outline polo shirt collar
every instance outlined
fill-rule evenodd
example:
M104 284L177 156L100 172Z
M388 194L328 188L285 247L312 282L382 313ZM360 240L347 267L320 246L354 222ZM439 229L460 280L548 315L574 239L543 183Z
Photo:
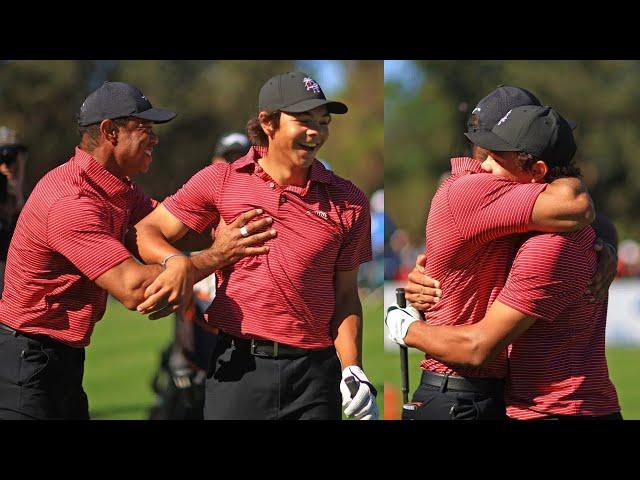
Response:
M131 181L127 178L123 180L117 177L105 169L93 156L76 146L75 151L75 155L73 159L93 182L106 192L105 193L111 196L125 193L131 190L132 186Z
M267 147L252 146L247 154L237 160L232 164L235 170L249 169L253 170L257 163L258 159L266 155L268 151ZM332 174L319 160L315 159L314 160L311 167L310 176L310 181L330 184L332 181Z
M455 175L465 173L485 173L481 167L481 163L477 160L473 158L469 157L455 157L451 159L451 169L452 175Z

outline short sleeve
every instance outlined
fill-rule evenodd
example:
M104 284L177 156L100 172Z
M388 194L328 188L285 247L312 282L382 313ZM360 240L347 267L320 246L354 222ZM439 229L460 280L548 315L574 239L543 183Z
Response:
M582 239L577 233L561 234L544 233L533 235L527 239L520 248L512 265L506 284L497 298L500 302L532 317L553 321L568 307L582 296L596 268L596 254L590 247L594 237L592 229L589 238L583 238L590 232L582 232Z
M369 202L365 194L354 186L349 183L351 189L349 197L349 208L345 215L348 225L336 263L336 269L340 271L346 271L353 270L363 263L369 262L372 258L371 225L371 220Z
M73 196L60 199L52 205L48 213L47 224L47 240L50 247L68 259L80 272L92 281L132 256L119 239L114 237L110 217L102 201L86 197L77 197Z
M186 226L201 234L207 226L219 219L219 212L216 206L231 167L227 164L217 163L206 167L198 172L173 195L166 198L163 202L164 207Z
M500 237L512 234L526 232L537 197L546 188L546 184L531 183L520 184L492 174L480 173L462 176L450 184L447 194L447 200L454 221L464 239L482 243L486 243Z
M147 195L136 185L134 184L132 195L132 206L129 218L129 227L133 226L149 214L157 206L158 202Z

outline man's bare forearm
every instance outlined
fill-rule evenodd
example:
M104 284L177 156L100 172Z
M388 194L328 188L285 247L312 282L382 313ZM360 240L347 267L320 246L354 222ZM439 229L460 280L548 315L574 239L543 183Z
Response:
M474 330L473 326L445 326L441 325L435 326L419 321L411 324L404 341L407 346L419 349L444 364L478 368L487 360L487 355L483 352Z
M129 235L135 236L135 243L139 257L145 264L159 264L169 255L173 253L181 253L181 250L173 246L169 241L162 233L158 227L151 225L142 225L138 224ZM133 241L130 237L125 244L129 247Z
M575 177L567 177L553 180L539 196L534 206L529 226L530 230L549 232L565 232L578 230L590 224L595 219L595 207L583 181Z
M337 333L334 341L334 345L339 358L341 362L342 368L352 365L362 366L362 308L359 299L356 301L348 301L336 304L336 311L333 318L337 328Z
M190 258L194 268L195 282L199 281L209 276L216 271L223 268L229 264L225 261L222 255L217 252L213 247L212 247L205 250L191 254Z

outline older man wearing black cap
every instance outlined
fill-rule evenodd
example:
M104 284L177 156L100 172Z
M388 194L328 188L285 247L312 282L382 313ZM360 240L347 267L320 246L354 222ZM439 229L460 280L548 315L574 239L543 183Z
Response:
M206 386L205 419L339 419L341 398L347 416L363 419L377 419L375 391L361 368L362 314L357 288L358 266L371 259L369 202L364 194L350 182L327 170L317 158L317 153L328 138L331 115L347 113L346 105L326 98L319 84L308 73L288 72L272 78L265 83L259 94L258 115L249 121L247 131L253 146L245 156L230 164L215 164L202 170L137 226L143 260L154 262L174 252L167 240L190 229L201 231L214 220L234 218L240 210L260 204L279 229L277 237L269 243L269 257L252 257L220 272L217 295L205 315L207 322L219 331ZM154 308L156 301L153 294L140 309Z
M0 303L0 419L89 419L88 404L82 385L85 351L95 324L104 314L108 293L132 310L143 301L145 288L165 270L170 271L186 259L169 256L153 265L140 265L122 243L126 231L154 208L156 202L148 197L129 178L148 171L158 139L153 130L154 124L168 122L177 114L154 107L136 87L120 82L106 82L83 101L78 120L81 142L69 160L46 174L35 187L20 215L8 253L5 290ZM199 278L246 255L248 242L266 240L270 235L242 238L239 227L258 213L251 212L224 230L213 246L190 265ZM178 298L184 280L180 275L183 270L176 268L174 296ZM264 248L257 248L254 253L264 253Z
M506 405L509 417L517 419L622 419L615 389L609 378L604 349L606 317L606 301L590 302L584 291L597 267L596 254L592 248L596 232L589 226L581 230L556 234L539 233L526 236L519 248L505 284L495 286L500 293L479 322L438 322L438 313L427 312L429 324L393 313L394 319L388 319L395 339L424 351L429 356L462 372L477 372L475 378L444 375L439 401L449 393L450 401L455 393L463 402L453 402L451 418L491 418L478 391L496 380L477 376L484 371L498 371L499 357L506 355L506 347L510 344ZM471 141L490 152L483 165L485 172L522 184L550 182L564 176L580 176L572 159L576 149L570 124L551 108L540 106L524 106L510 109L490 131L469 132L465 134ZM425 385L435 386L433 374L424 373L422 391L416 392L409 419L433 418L437 409L425 406L425 400L433 395ZM476 398L468 395L475 388Z
M452 173L433 198L427 222L425 271L440 282L430 284L431 290L426 290L424 278L406 285L407 299L416 307L403 310L392 307L386 318L392 339L402 345L412 322L422 318L418 310L428 310L427 316L431 325L468 325L480 321L499 288L504 284L509 267L518 246L519 237L513 234L531 231L571 231L580 229L593 220L593 207L581 181L575 178L560 178L548 184L522 184L492 175L487 175L480 162L489 152L480 145L473 148L475 158L464 157L451 159ZM413 397L415 403L404 410L404 417L426 419L505 418L504 393L504 379L507 373L506 352L501 352L496 359L481 368L457 365L444 361L440 351L430 351L420 365L423 370L421 384ZM538 100L529 92L516 87L500 86L481 101L474 110L468 126L470 132L490 129L512 109ZM440 299L434 305L433 298L425 299L425 292ZM412 275L424 277L424 273L416 274L415 269Z

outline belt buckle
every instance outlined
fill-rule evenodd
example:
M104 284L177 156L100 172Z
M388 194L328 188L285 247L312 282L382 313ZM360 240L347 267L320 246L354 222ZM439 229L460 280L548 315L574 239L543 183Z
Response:
M251 339L250 346L250 354L254 356L269 356L267 355L256 354L256 341L255 339ZM278 351L279 349L278 342L273 341L273 353L272 358L278 358Z

